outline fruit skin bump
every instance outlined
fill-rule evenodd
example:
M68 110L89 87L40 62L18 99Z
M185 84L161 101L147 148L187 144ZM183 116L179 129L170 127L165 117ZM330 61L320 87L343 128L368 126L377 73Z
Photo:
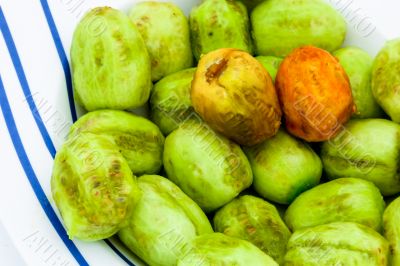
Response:
M257 145L243 148L246 154L252 167L254 177L253 186L259 195L268 200L283 204L289 204L301 193L315 186L319 183L322 173L322 162L318 156L307 144L300 140L293 137L281 129L275 136Z
M214 227L216 232L220 232L232 237L246 240L252 243L274 259L277 262L281 264L286 251L286 246L291 234L291 233L281 218L275 206L259 198L249 195L245 195L235 199L217 211L214 217Z
M330 4L322 0L269 0L263 2L255 8L251 14L251 18L252 34L257 55L284 57L291 53L293 49L307 45L315 46L323 49L332 52L340 48L345 38L346 32L346 22L339 12L334 9Z
M400 47L400 39L396 39L388 42L381 50L376 57L373 64L372 77L372 91L377 101L383 109L390 117L395 122L400 123Z
M144 41L135 26L126 15L115 9L108 7L99 7L91 10L86 14L76 27L73 37L71 48L72 74L75 100L83 106L86 110L91 111L99 109L127 109L139 107L145 104L149 97L151 88L151 69L149 56Z
M146 175L138 178L138 183L143 195L137 204L131 216L129 217L127 226L119 231L118 236L125 245L143 260L150 265L176 265L179 258L185 256L186 248L197 235L208 234L213 232L211 225L206 216L198 205L186 195L173 183L164 177L155 175Z
M291 266L322 266L335 265L358 266L364 265L377 266L384 266L388 265L389 246L386 239L372 229L360 224L349 222L337 222L299 230L294 232L289 240L287 248L288 250L285 256L285 261L284 265Z
M190 119L195 112L192 106L190 95L190 89L196 68L190 68L172 74L165 77L155 84L152 91L150 100L151 112L151 118L154 123L157 124L165 136L169 134L187 120Z
M257 144L276 134L281 124L281 112L275 89L270 76L263 66L253 57L247 53L236 49L224 48L209 53L203 56L200 61L193 80L191 90L191 98L194 109L200 116L205 121L215 130L227 137L242 145L248 146Z
M352 117L355 118L378 118L383 116L383 112L373 96L371 86L371 79L373 59L368 53L361 49L356 47L345 47L334 52L333 55L337 58L349 77L352 91L352 95L356 106L356 111Z
M84 132L88 132L112 137L118 148L127 161L134 175L151 174L158 173L162 166L162 156L164 144L164 136L156 125L147 119L128 112L116 110L98 110L86 114L79 118L70 128L69 138L73 138L78 134Z
M384 196L389 196L400 192L400 167L399 163L400 153L400 125L394 122L383 119L362 119L358 120L354 119L347 123L342 133L329 141L323 143L321 151L321 157L326 175L330 179L334 179L342 177L351 177L363 179L373 182L380 190Z
M253 180L251 168L247 159L240 146L215 132L202 122L190 121L181 126L166 137L163 159L165 170L169 179L175 183L205 211L210 212L224 205L233 199L242 191L250 186Z
M326 51L316 47L310 46L307 46L296 49L284 59L280 66L275 83L282 109L285 116L287 130L293 135L309 142L318 142L327 140L335 136L342 130L343 124L347 122L355 110L349 80L344 70L336 58Z
M400 197L399 197L389 204L384 213L383 218L384 235L389 242L390 246L391 260L391 265L396 266L400 266L400 229L399 225L400 217Z
M183 69L191 67L193 63L193 58L190 41L189 32L189 26L188 21L181 9L172 3L148 1L139 3L133 6L129 13L129 17L136 26L143 38L150 56L152 71L152 81L157 81L163 77Z
M136 181L126 161L119 151L112 138L90 133L82 133L68 140L57 153L55 158L51 180L51 187L53 198L60 212L70 239L76 238L87 241L93 241L108 238L117 232L126 222L141 194Z
M200 5L193 8L190 14L189 20L190 24L192 49L195 57L198 61L202 55L221 48L236 48L251 53L253 52L253 48L249 28L249 20L246 8L241 2L229 0L205 0Z
M223 266L227 265L244 266L252 265L253 266L278 266L278 264L269 256L248 241L230 237L221 233L213 233L199 236L194 239L189 246L190 249L186 256L178 261L178 266L192 266L196 265L207 266Z
M299 195L288 208L285 214L285 221L289 228L294 231L305 228L333 222L354 222L363 224L379 232L382 230L382 217L385 206L385 203L379 189L371 182L356 178L341 178L319 185Z

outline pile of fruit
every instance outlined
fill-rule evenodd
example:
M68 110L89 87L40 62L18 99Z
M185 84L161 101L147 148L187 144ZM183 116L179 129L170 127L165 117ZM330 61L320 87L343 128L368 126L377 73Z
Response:
M181 266L232 265L361 265L400 265L400 197L396 198L400 190L400 54L400 40L389 41L375 59L359 48L342 46L346 33L346 23L339 13L323 0L268 0L264 1L204 0L192 10L188 19L176 5L163 2L142 2L134 5L128 15L109 7L95 8L86 14L75 30L71 50L72 69L75 100L88 111L72 127L65 143L57 153L51 181L52 193L70 238L94 241L117 235L127 247L149 265ZM150 107L150 120L129 112L148 103Z

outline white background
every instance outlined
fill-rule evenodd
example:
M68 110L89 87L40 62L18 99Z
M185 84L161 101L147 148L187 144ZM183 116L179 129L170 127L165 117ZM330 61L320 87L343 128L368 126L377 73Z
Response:
M399 27L400 23L400 4L399 0L382 0L378 1L374 0L352 0L351 4L353 8L357 8L361 14L368 16L370 21L374 24L379 32L388 39L392 39L400 36L400 31ZM19 256L16 250L12 245L6 231L0 222L0 261L2 265L25 265ZM327 0L333 3L340 4L341 2L346 3L350 3L348 0ZM7 1L14 1L12 0L4 0ZM373 14L380 14L378 15Z
M389 39L400 38L400 27L399 29L400 21L400 4L399 0L353 0L353 6L361 9L361 13L367 14L371 19L373 23L382 34ZM328 0L331 1L335 1L339 2L342 0ZM378 16L373 14L381 14ZM348 2L343 0L342 2Z

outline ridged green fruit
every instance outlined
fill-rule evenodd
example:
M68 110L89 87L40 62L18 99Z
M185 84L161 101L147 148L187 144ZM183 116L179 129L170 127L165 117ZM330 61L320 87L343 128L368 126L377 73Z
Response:
M158 127L150 121L142 117L127 112L115 110L97 110L99 111L90 112L81 117L73 125L70 130L69 138L73 138L78 134L82 132L88 132L112 137L119 150L127 161L133 173L137 175L158 173L162 165L162 157L164 142L164 137Z
M293 137L281 129L275 136L255 146L243 148L246 154L252 167L254 177L253 185L256 191L263 197L269 200L282 204L289 204L301 193L315 186L319 183L322 173L322 162L316 153L305 143Z
M249 241L270 256L277 262L281 264L283 260L286 250L286 246L291 234L289 230L281 218L275 206L259 198L250 195L246 195L235 199L217 211L214 217L214 227L217 232L223 233L229 236Z
M166 138L163 158L165 170L169 179L175 183L205 211L209 212L221 207L233 199L243 190L247 188L251 185L253 179L250 165L240 146L212 130L206 124L199 122L189 122L183 124Z
M190 95L190 89L194 74L196 70L194 67L189 69L183 70L167 76L155 84L154 88L153 88L150 100L151 112L151 118L154 123L158 125L163 134L167 135L177 128L183 123L194 115L194 110L192 106Z
M334 138L326 142L322 145L321 156L325 172L328 178L333 179L343 177L352 177L364 179L373 182L380 190L384 196L389 196L400 192L400 167L399 163L400 153L400 125L391 121L383 119L364 119L362 120L351 120L345 127L341 133Z
M355 118L377 118L383 116L383 112L373 96L371 86L371 79L373 58L368 53L361 49L354 47L345 47L334 52L333 55L339 59L340 63L345 70L350 80L353 99L356 106L356 111L352 116Z
M285 257L285 266L330 266L335 265L358 266L384 266L388 265L388 257L389 249L387 241L380 234L366 226L360 224L348 222L338 222L318 226L301 230L294 232L288 243L288 251Z
M132 21L137 27L143 38L150 56L152 71L152 80L156 81L167 75L192 66L193 62L189 33L189 26L188 21L181 9L172 3L148 1L136 4L129 12L129 16Z
M190 21L191 40L193 53L196 59L199 60L201 55L222 48L236 48L251 53L253 52L252 44L249 29L249 20L246 8L241 2L229 0L205 0L200 5L193 8L190 14L189 22Z
M197 204L181 191L177 186L167 179L163 177L155 175L146 175L138 178L138 183L143 195L134 209L128 221L128 225L119 231L119 237L125 245L137 255L150 265L176 265L179 258L185 256L186 248L196 236L214 232L206 216Z
M290 53L293 49L307 45L315 46L331 52L340 48L344 40L346 33L346 22L339 12L323 0L269 0L263 2L255 8L251 14L252 33L255 45L257 55L284 57Z
M67 141L56 154L51 181L51 187L53 198L60 212L68 234L71 239L75 237L82 240L93 241L110 237L126 224L126 220L141 194L136 181L126 161L119 151L112 138L88 133L82 133Z
M190 250L185 257L178 262L177 266L192 266L196 265L207 266L223 266L227 265L244 266L279 266L274 260L248 241L230 237L220 233L202 235L194 239L189 247Z
M285 220L288 227L294 231L300 229L333 222L356 222L367 226L379 232L382 230L382 217L385 207L385 203L379 189L371 182L355 178L341 178L319 185L299 195L288 208L285 214Z
M396 39L388 42L386 44L377 55L374 61L372 71L372 91L377 101L383 109L391 118L394 122L400 123L400 47L400 39Z
M135 26L126 15L119 11L109 7L99 7L93 9L86 14L76 27L73 37L71 48L72 74L75 98L86 110L91 111L99 109L126 109L139 107L145 104L149 97L151 88L151 69L149 56L143 39Z
M384 213L383 218L384 235L389 242L390 246L391 260L392 266L400 266L400 197L399 197L389 204Z

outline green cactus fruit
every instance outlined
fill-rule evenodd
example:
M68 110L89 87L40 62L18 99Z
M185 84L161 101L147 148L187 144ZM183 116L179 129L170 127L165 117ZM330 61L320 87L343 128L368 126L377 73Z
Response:
M71 48L72 74L75 99L88 111L100 109L126 109L139 107L145 104L149 97L151 88L151 69L149 56L144 41L135 26L124 13L109 7L99 7L93 9L86 14L76 27L73 37Z
M289 230L281 218L275 206L259 198L250 195L246 195L235 199L217 211L214 217L214 227L217 232L223 233L229 236L249 241L274 259L279 264L283 263L283 259L286 251L286 246L291 234Z
M383 109L391 118L394 122L400 123L400 47L400 39L396 39L388 42L385 45L375 58L372 69L372 91L377 101Z
M253 186L258 193L263 197L269 200L282 204L289 204L300 194L304 191L313 187L319 183L322 172L322 164L320 159L316 153L305 143L291 136L282 129L275 136L255 146L243 148L246 154L252 167L254 178Z
M178 266L193 266L197 265L206 266L223 266L227 265L244 266L278 266L278 264L269 256L264 253L254 245L247 241L227 236L220 233L214 233L210 234L207 234L196 237L188 247L189 251L186 256L178 261Z
M400 196L398 198L391 202L386 209L383 215L383 221L384 235L389 242L390 246L391 256L391 260L392 266L400 266L400 222L399 224L400 218Z
M388 243L380 234L366 226L360 224L348 222L336 222L305 229L294 232L288 243L288 251L285 256L285 266L330 266L335 265L358 266L384 266L388 265Z
M109 136L113 138L120 151L127 161L133 173L137 175L158 173L162 165L162 157L164 142L164 137L158 127L150 121L142 117L127 112L115 110L97 110L99 111L89 112L77 120L70 129L69 138L73 137L82 132L87 132Z
M352 90L352 94L356 107L356 111L353 115L353 118L377 118L383 116L383 112L373 96L371 86L371 76L373 59L368 53L361 49L354 47L345 47L334 52L333 55L339 59L340 63L345 70L350 80Z
M345 177L352 177L364 179L373 182L380 190L384 196L389 196L400 192L400 165L398 164L400 156L400 125L388 120L382 119L369 119L357 120L355 119L346 124L341 133L334 138L326 142L322 145L321 156L325 172L330 179Z
M379 232L382 230L382 217L385 206L385 203L379 189L371 182L355 178L341 178L319 185L303 193L294 200L285 213L285 219L286 223L290 229L295 230L333 222L356 222L367 226Z
M167 136L165 143L164 153L163 157L164 165L168 178L176 184L204 210L208 212L212 211L224 205L233 199L243 190L251 185L252 181L252 173L250 165L240 146L231 141L210 129L208 125L200 122L191 121L184 124Z
M151 110L151 118L154 123L158 125L161 131L166 135L170 134L174 130L191 117L194 112L190 97L190 89L194 74L196 70L195 67L177 72L166 77L156 83L153 89L150 100Z
M346 22L339 12L323 0L269 0L263 2L255 8L251 14L252 33L255 45L257 55L284 57L290 53L293 49L307 45L315 46L331 52L338 49L343 43L346 33Z
M181 9L172 3L148 1L136 4L130 11L129 16L132 22L136 25L146 44L150 56L152 72L151 71L152 80L156 81L167 75L192 66L193 62L193 56L191 50L188 21Z
M189 20L190 22L191 40L193 53L196 59L199 60L201 55L222 48L236 48L251 53L253 52L252 44L249 29L249 20L247 10L245 6L241 2L229 0L205 0L198 6L192 9Z
M138 178L138 183L143 195L137 204L132 214L129 219L128 225L119 231L118 236L125 245L137 255L150 265L176 265L178 259L185 255L185 247L198 235L206 234L214 232L206 216L198 205L180 190L177 186L167 179L163 177L154 175L146 175Z
M88 133L82 133L68 140L56 154L51 181L51 187L53 198L60 212L68 234L71 239L75 237L82 240L91 241L107 238L114 234L124 225L134 206L141 194L136 182L136 178L132 173L128 164L119 151L112 138Z

